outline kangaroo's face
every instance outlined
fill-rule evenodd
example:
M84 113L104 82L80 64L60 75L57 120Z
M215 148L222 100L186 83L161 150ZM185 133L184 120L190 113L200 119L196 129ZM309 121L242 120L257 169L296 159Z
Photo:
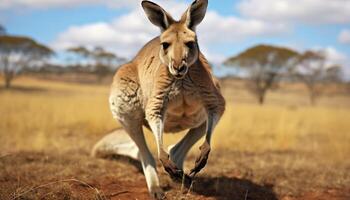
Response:
M187 74L189 67L195 63L199 55L199 49L195 32L195 28L204 18L207 6L207 0L195 0L182 16L180 21L176 21L164 10L158 5L148 1L143 1L142 5L150 21L161 29L160 42L160 48L159 52L160 60L167 66L170 73L176 78L181 79Z
M191 30L185 25L181 23L174 23L165 31L161 34L160 38L161 46L159 54L160 58L163 63L167 65L170 73L177 78L181 78L185 76L189 68L198 58L199 51L195 32Z

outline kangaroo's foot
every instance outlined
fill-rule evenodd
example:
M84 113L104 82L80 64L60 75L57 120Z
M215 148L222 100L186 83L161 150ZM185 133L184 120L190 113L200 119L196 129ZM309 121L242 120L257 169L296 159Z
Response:
M164 152L161 157L160 160L166 172L170 175L171 179L177 182L181 182L186 184L184 185L189 185L192 181L190 177L186 174L184 172L181 168L180 170L173 161L169 159L169 155L168 154Z
M149 191L152 198L156 200L162 200L166 199L166 196L162 189L159 187L154 187L149 189L151 190Z
M195 167L192 169L191 170L189 175L191 178L195 178L193 177L204 168L207 162L210 151L210 146L207 142L203 142L205 143L199 147L201 148L199 148L201 152L199 156L197 158L195 162Z

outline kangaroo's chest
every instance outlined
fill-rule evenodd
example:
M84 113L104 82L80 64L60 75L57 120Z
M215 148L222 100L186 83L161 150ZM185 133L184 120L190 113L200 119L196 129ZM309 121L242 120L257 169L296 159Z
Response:
M200 97L199 91L195 87L187 88L183 85L179 85L181 86L174 87L170 90L168 98L169 99L168 103L166 107L165 116L165 121L164 128L165 132L176 132L191 128L196 127L203 123L207 118L207 114L204 106Z

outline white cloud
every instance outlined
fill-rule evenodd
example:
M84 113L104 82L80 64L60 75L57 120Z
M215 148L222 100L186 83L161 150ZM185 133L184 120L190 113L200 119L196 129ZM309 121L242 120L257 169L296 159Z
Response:
M126 57L131 57L148 41L159 34L159 29L149 22L140 5L128 13L117 18L109 22L99 22L78 26L72 26L60 34L51 45L55 50L63 50L69 47L81 45L88 46L102 46L116 52L119 55ZM175 2L168 1L162 3L165 9L170 8L175 16L180 16L187 9L187 5L179 3L175 4Z
M1 0L0 3L0 9L21 8L21 9L25 8L38 9L52 8L63 7L73 7L83 5L106 5L110 7L134 7L140 3L140 0Z
M330 65L339 65L343 67L343 77L349 79L350 75L350 58L346 55L335 48L331 46L321 49L325 52L327 60L327 64Z
M331 46L327 47L322 49L325 53L328 60L329 64L339 64L341 65L347 63L349 61L346 55L343 53L339 51L335 48Z
M238 4L238 8L242 15L247 17L270 21L279 22L309 23L314 24L322 24L337 23L342 24L350 22L350 0L277 0L244 0Z
M343 44L350 44L350 30L346 29L344 30L342 30L339 35L338 37L338 41Z
M227 57L227 56L224 55L216 52L212 50L206 45L202 45L201 47L201 51L206 57L209 61L210 62L215 65L221 65Z
M257 36L270 36L278 34L288 32L288 27L283 24L277 24L267 23L263 21L252 19L247 19L239 18L232 16L220 16L217 12L213 11L208 11L205 18L203 23L199 25L198 31L200 35L199 37L203 42L207 44L223 42L232 42L239 41L248 37Z
M327 46L329 47L315 47L311 49L314 51L318 51L323 52L326 59L325 62L326 60L324 67L328 68L334 66L334 65L338 65L342 67L342 76L347 80L349 80L350 74L350 59L349 57L332 46ZM312 65L308 66L311 68L305 68L301 66L300 66L296 69L301 73L309 73L314 70L320 68L320 65L316 62L314 63L309 63Z
M127 57L131 57L148 41L159 34L159 29L150 23L142 10L141 6L137 6L128 13L109 22L99 22L78 26L72 26L60 34L51 45L55 50L63 50L69 47L78 45L93 46L102 46L114 51L119 55ZM288 31L288 28L282 24L272 23L266 23L262 21L250 19L248 20L230 16L220 16L217 12L209 10L203 22L199 26L197 32L198 32L200 45L204 50L209 49L213 45L217 45L230 43L240 41L249 37L256 36L264 36L278 34ZM160 4L167 10L172 11L170 12L177 20L187 8L188 4L171 1L162 1ZM223 60L224 56L211 51L206 51L208 58L213 62L219 62Z
M127 57L131 57L139 48L153 37L157 35L158 29L150 23L144 15L142 9L135 9L127 14L115 19L110 22L99 22L78 26L72 26L60 34L51 45L55 50L63 50L69 47L81 45L88 46L102 46L116 52L119 55Z

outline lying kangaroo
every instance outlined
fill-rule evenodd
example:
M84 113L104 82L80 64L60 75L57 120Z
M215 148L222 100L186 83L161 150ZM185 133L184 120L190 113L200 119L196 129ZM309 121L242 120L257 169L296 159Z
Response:
M175 179L183 179L183 164L186 154L195 143L205 134L205 142L200 147L201 152L195 163L195 167L190 172L189 177L194 177L206 164L210 150L210 141L213 130L224 112L225 106L225 101L220 91L216 80L213 76L208 62L200 52L195 31L196 26L203 20L206 12L208 0L195 0L183 15L179 21L175 21L167 12L158 5L149 1L142 1L142 6L150 21L161 29L161 35L153 39L142 48L133 60L126 64L122 65L116 73L111 87L110 100L110 107L114 117L118 120L138 148L138 156L141 162L150 194L154 199L162 199L164 194L159 184L155 161L145 141L142 125L148 128L153 132L157 143L158 157L167 172ZM165 151L163 144L163 132L178 132L186 129L190 129L184 138L170 149L169 154Z

